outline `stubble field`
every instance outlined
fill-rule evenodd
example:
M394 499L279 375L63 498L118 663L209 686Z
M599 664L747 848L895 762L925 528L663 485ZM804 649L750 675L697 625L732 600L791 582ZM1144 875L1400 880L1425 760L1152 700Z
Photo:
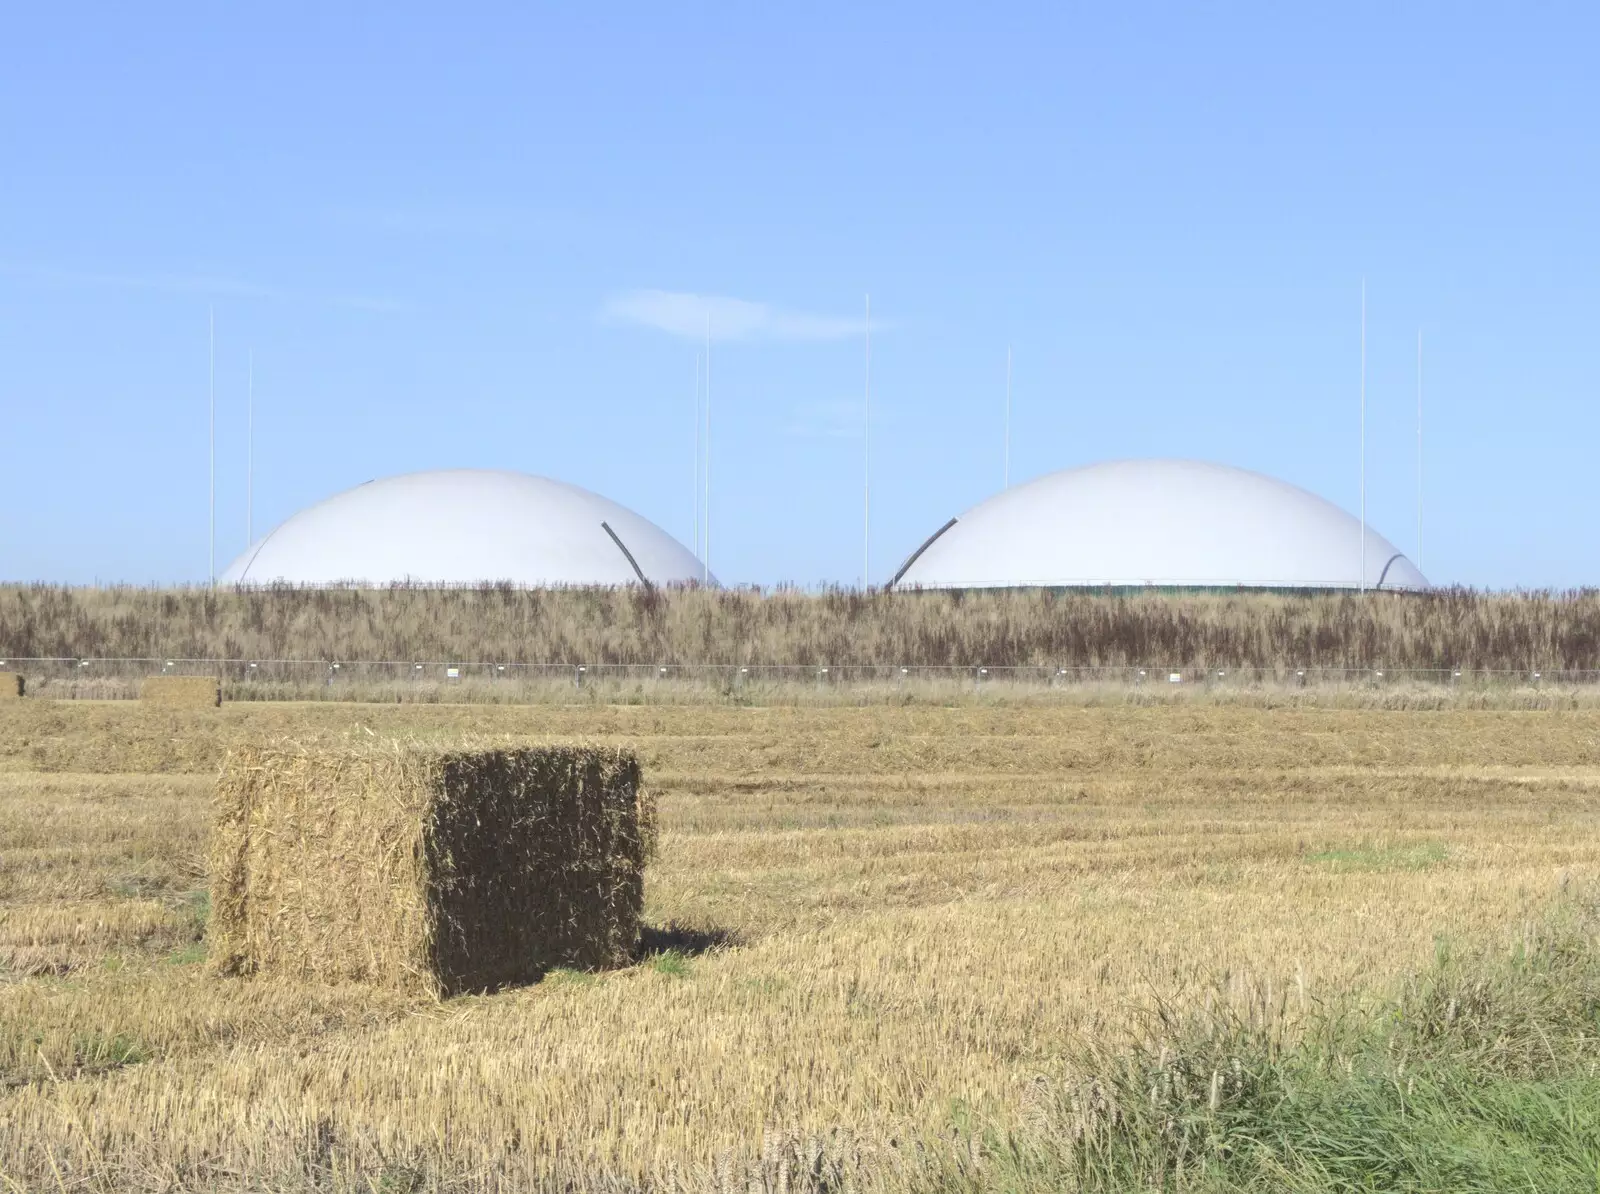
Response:
M1377 994L1433 958L1439 941L1512 941L1563 890L1590 880L1600 859L1600 712L1451 709L1429 711L1199 704L1142 707L784 708L257 705L185 712L121 703L21 702L0 710L0 1182L27 1188L495 1188L730 1180L788 1149L803 1165L815 1139L888 1169L911 1152L972 1151L1035 1115L1040 1095L1085 1047L1133 1040L1149 1004L1268 994L1294 1012L1358 990ZM585 738L636 746L662 809L661 851L647 873L648 935L637 966L600 975L557 973L530 987L430 1004L365 990L212 978L204 968L204 860L211 778L229 742L280 736L445 734L463 730L523 738Z

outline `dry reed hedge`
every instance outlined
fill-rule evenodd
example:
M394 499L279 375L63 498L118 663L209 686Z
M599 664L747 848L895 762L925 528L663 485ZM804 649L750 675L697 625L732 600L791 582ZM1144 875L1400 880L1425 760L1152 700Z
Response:
M221 707L221 684L215 677L193 676L163 676L150 676L142 681L140 688L140 699L147 703L183 707Z
M507 585L454 589L397 587L366 589L83 589L39 584L0 586L0 657L460 660L512 663L992 665L1473 668L1478 669L1600 669L1600 590L1498 594L1449 589L1428 594L961 592L897 593L606 589L524 590Z
M639 938L643 869L655 823L636 758L630 750L585 746L462 748L393 741L379 745L246 745L230 751L217 782L212 856L211 959L223 973L261 973L312 981L356 980L444 995L532 980L554 966L603 969L628 960Z
M15 699L23 698L25 692L25 683L24 676L20 673L0 673L0 700Z

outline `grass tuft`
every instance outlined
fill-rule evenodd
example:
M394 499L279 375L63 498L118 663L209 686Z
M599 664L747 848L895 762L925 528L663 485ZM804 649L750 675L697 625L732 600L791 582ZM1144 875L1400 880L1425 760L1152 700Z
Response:
M95 1032L75 1036L72 1043L74 1065L80 1071L100 1072L144 1063L152 1058L152 1052L135 1038L122 1033L110 1034Z
M1031 1128L992 1151L998 1188L1045 1183L1071 1189L1490 1191L1594 1189L1600 1167L1600 952L1595 949L1597 918L1593 907L1565 909L1505 955L1440 956L1439 961L1375 1014L1346 997L1297 1022L1286 999L1257 992L1242 1001L1222 991L1203 1003L1157 1004L1142 1043L1130 1052L1084 1050L1070 1079L1037 1086Z
M197 941L173 951L166 959L167 964L178 966L196 965L204 962L207 958L207 947L203 941Z
M1327 865L1336 869L1362 871L1411 871L1427 869L1445 861L1449 854L1443 843L1435 842L1418 843L1385 845L1366 844L1340 848L1330 848L1304 855L1307 862Z
M687 978L691 973L691 966L687 956L675 949L669 949L653 955L648 960L649 967L660 974L675 978Z

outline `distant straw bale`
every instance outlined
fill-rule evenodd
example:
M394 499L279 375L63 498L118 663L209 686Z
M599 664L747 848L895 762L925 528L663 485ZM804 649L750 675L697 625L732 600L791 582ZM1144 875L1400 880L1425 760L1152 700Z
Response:
M25 692L25 685L24 676L20 673L0 672L0 700L22 698Z
M392 743L244 746L230 751L217 783L212 858L211 956L221 972L272 974L322 982L361 981L446 995L533 980L552 967L603 968L629 961L639 938L645 860L653 842L654 811L632 751L572 745L483 748Z
M221 707L221 684L215 677L195 676L163 675L147 677L141 684L140 699L146 703L185 707Z

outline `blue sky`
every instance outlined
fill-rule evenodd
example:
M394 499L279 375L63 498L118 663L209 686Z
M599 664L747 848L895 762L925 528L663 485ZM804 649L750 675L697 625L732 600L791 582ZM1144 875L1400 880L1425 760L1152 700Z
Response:
M688 6L214 6L17 6L7 16L0 86L0 423L6 446L0 578L196 582L207 576L207 308L217 318L217 568L245 547L246 354L255 353L257 534L313 500L375 476L435 466L505 467L556 476L609 495L692 543L697 303L715 300L712 566L726 582L860 582L864 295L873 295L873 580L880 582L925 535L1002 484L1005 351L1014 350L1012 480L1115 456L1181 455L1224 461L1285 477L1354 510L1358 502L1359 286L1368 285L1368 514L1380 531L1415 550L1415 337L1426 337L1426 571L1432 580L1495 587L1600 584L1593 446L1600 438L1600 77L1595 6L1129 4L1088 7Z

